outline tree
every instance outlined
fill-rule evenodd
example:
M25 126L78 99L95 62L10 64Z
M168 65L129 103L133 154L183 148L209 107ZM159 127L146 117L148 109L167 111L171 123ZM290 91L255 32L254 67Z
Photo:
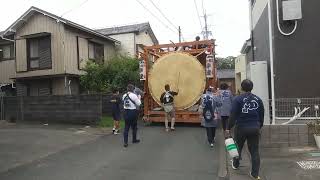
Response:
M114 89L117 89L121 91L125 91L127 84L131 83L137 85L139 82L139 63L137 59L132 58L124 56L115 56L104 64L97 64L91 61L88 62L85 68L86 74L80 77L80 83L82 87L86 90L91 93L110 92Z
M235 61L236 57L230 56L229 56L225 58L218 57L216 58L217 62L217 68L220 69L235 69Z

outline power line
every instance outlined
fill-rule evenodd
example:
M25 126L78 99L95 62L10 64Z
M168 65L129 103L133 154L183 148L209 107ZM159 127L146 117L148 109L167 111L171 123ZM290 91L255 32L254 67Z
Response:
M198 19L200 24L201 30L202 32L203 28L201 21L200 16L197 5L196 0L194 0L194 2L197 14Z
M155 3L151 0L149 0L152 4L161 14L175 29L179 30L165 15Z
M155 18L163 25L168 29L175 33L176 35L177 32L176 31L172 29L162 21L158 18L160 17L158 17L143 4L138 0L135 0L147 11Z
M78 8L79 8L89 1L90 0L86 0L82 2L82 3L75 7L67 11L60 16L62 17L67 14Z

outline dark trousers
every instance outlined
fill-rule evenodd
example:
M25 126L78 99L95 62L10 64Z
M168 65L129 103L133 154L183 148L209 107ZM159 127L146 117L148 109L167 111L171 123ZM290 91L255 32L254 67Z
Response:
M131 127L132 131L132 141L138 140L137 139L137 127L138 111L136 110L125 110L124 113L125 126L124 131L124 143L127 144L128 144L128 135L130 127Z
M252 175L256 177L257 176L259 175L260 164L259 145L260 133L260 129L258 128L248 128L236 127L235 130L235 140L238 147L240 157L241 159L241 154L245 141L247 141L248 150L249 150L251 157L252 170L251 171ZM239 159L234 159L237 161L239 161Z
M229 116L221 116L223 130L225 131L227 126L228 126L228 122Z
M214 143L215 134L216 130L216 127L206 127L207 136L209 144Z

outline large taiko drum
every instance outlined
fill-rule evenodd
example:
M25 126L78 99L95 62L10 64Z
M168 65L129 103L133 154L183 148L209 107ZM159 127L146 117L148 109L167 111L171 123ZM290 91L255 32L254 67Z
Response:
M170 85L172 91L178 91L178 96L176 96L174 101L176 109L181 110L186 109L194 105L200 98L204 91L206 83L205 70L202 64L194 57L188 54L184 53L170 53L163 56L156 61L149 72L149 77L148 82L149 90L154 100L160 105L160 96L165 90L164 88L166 84Z

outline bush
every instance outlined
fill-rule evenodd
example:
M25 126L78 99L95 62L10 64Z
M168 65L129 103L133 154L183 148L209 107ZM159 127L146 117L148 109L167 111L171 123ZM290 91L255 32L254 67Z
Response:
M113 125L113 121L112 117L104 116L106 117L102 117L98 124L99 127L111 127L112 129ZM120 129L123 129L124 127L124 121L122 120L120 120Z
M139 81L139 61L133 58L122 56L115 56L104 64L97 64L91 61L88 62L85 69L86 74L80 77L80 83L83 88L90 93L98 93L105 92L110 93L114 88L120 90L121 92L126 90L126 85L130 83L138 85Z

